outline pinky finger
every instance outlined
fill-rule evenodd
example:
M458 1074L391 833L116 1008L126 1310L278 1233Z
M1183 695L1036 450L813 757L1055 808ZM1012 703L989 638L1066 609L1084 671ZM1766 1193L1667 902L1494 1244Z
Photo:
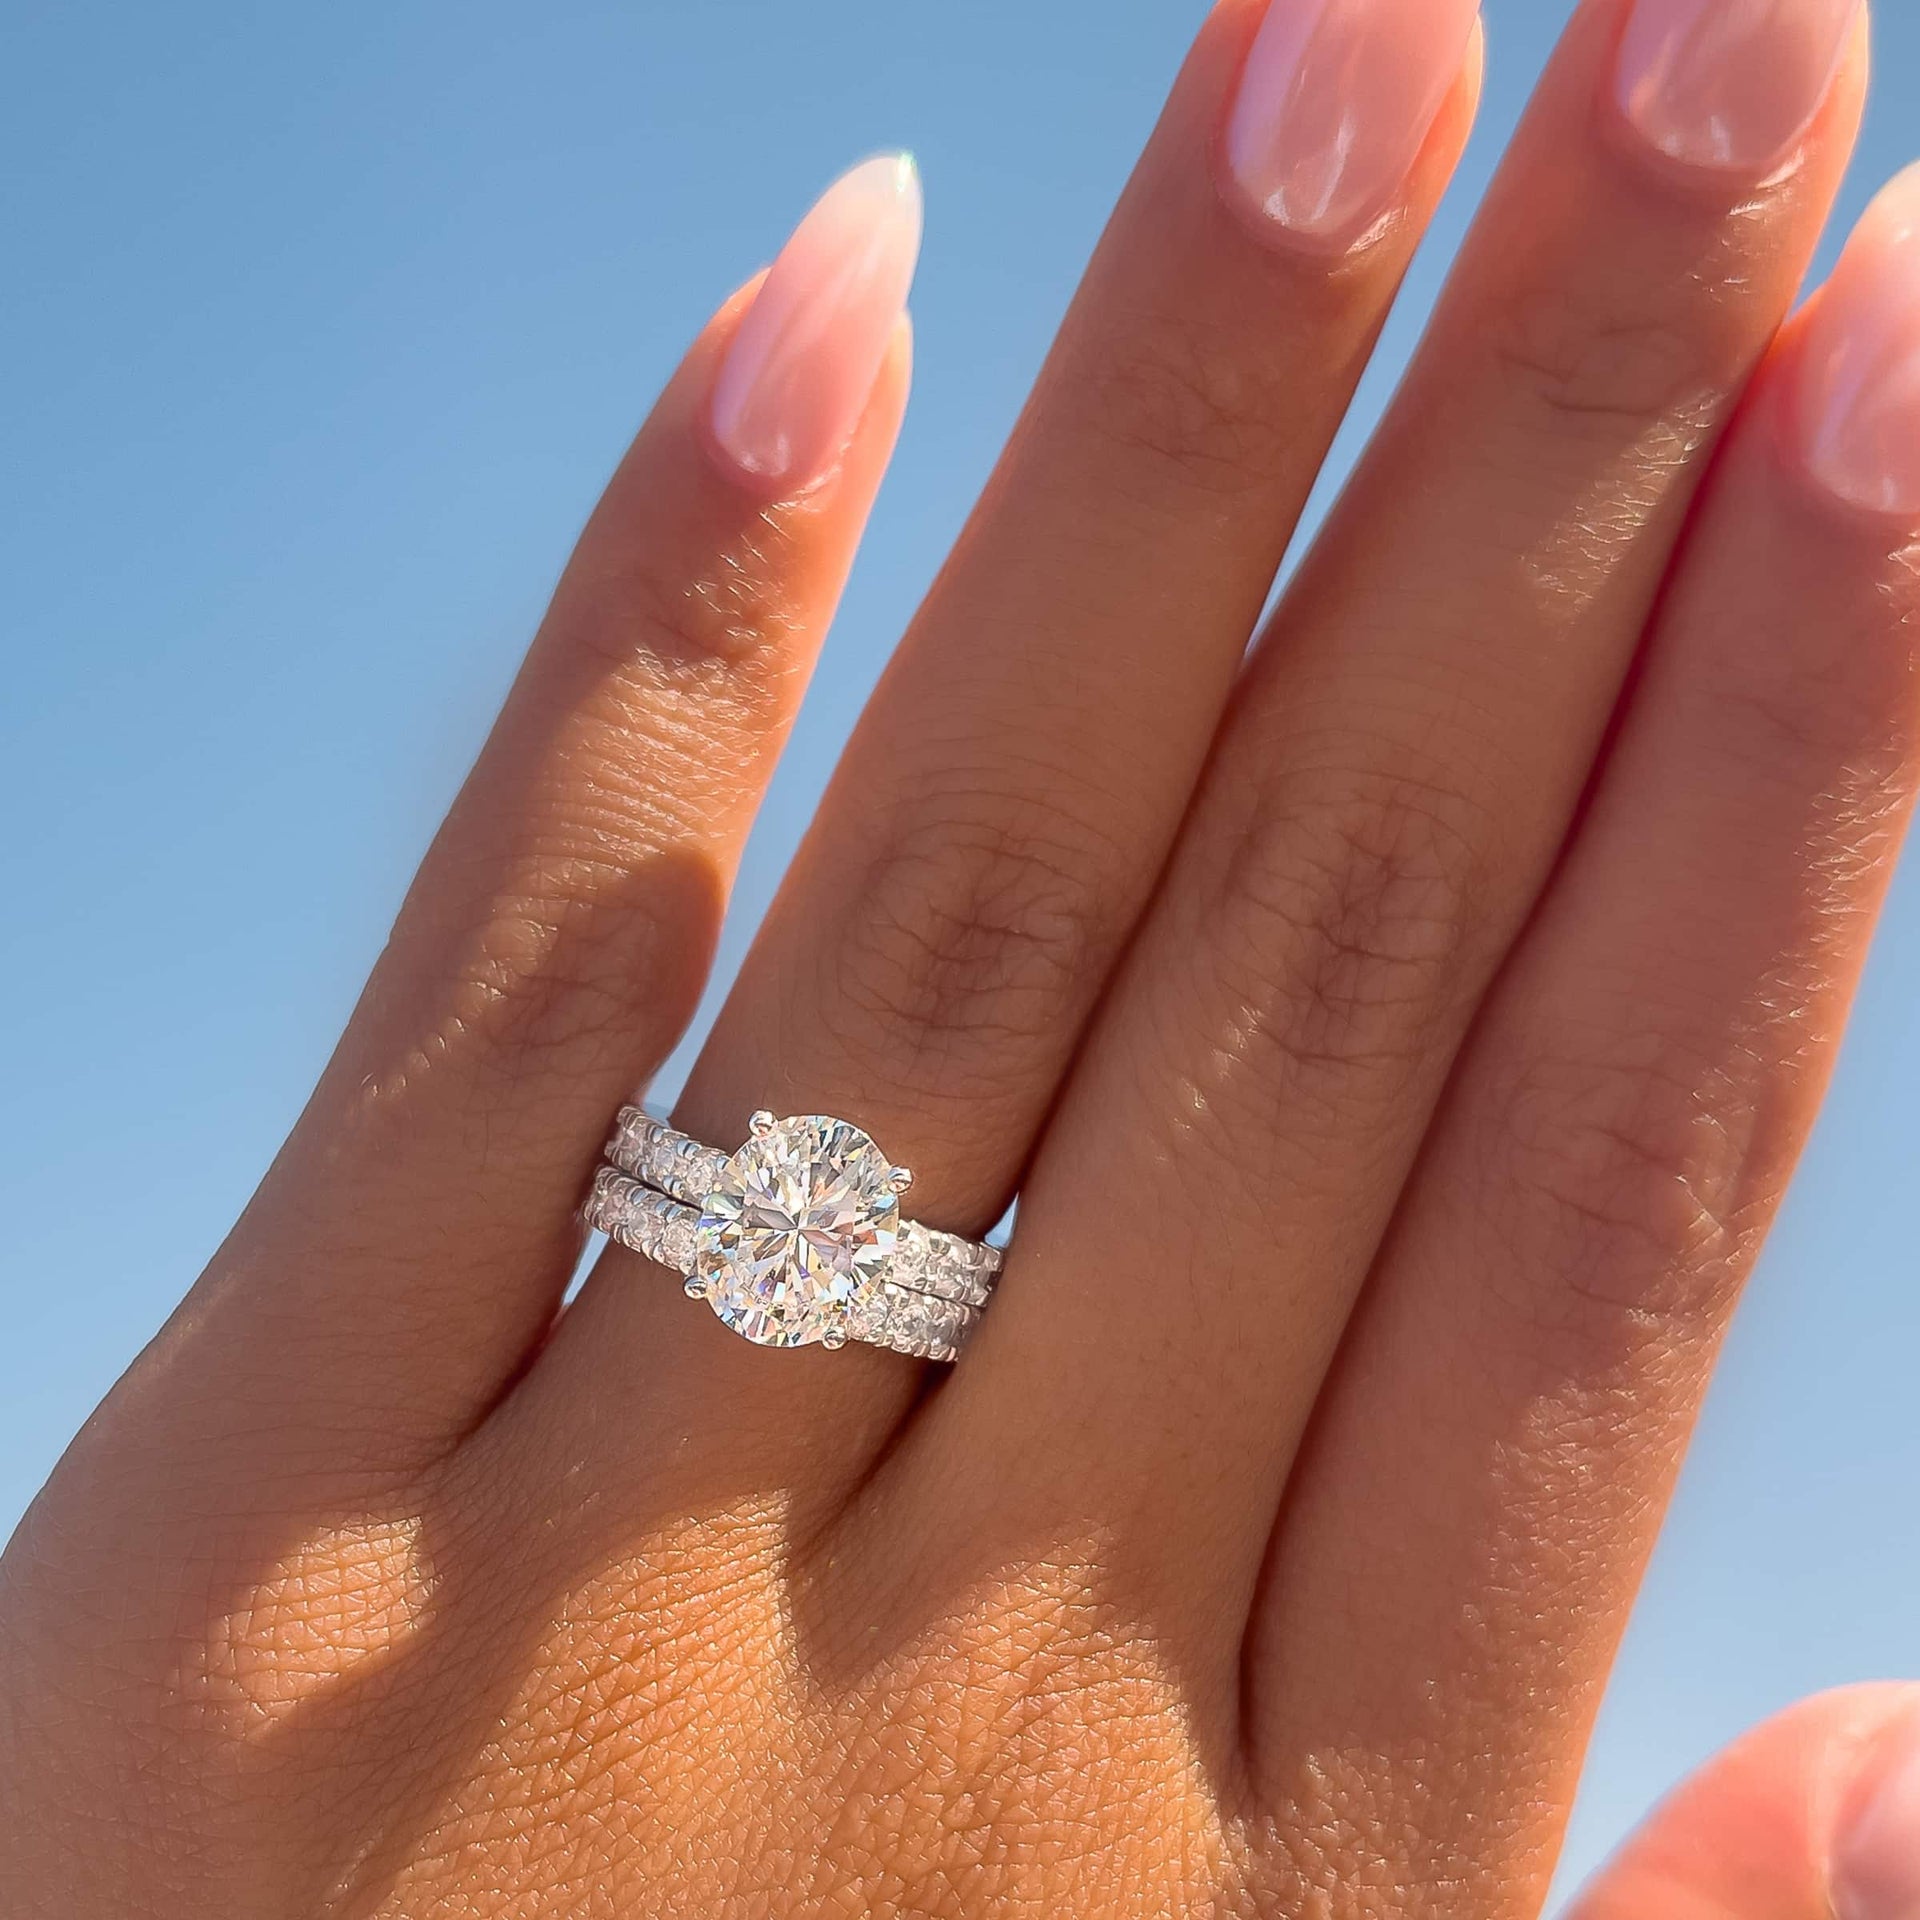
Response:
M1847 1689L1808 1700L1768 1722L1710 1763L1665 1804L1571 1908L1565 1920L1913 1920L1920 1915L1920 1686L1888 1684Z

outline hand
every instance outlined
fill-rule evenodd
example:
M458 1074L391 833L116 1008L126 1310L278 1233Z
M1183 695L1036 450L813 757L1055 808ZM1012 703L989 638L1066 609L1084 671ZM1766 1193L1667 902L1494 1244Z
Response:
M0 1566L0 1857L22 1916L557 1915L1303 1916L1521 1920L1542 1900L1593 1712L1716 1345L1816 1106L1913 788L1920 464L1920 177L1889 190L1813 311L1780 332L1847 159L1865 76L1864 22L1849 0L1593 0L1580 11L1376 444L1249 658L1245 646L1403 268L1467 134L1480 62L1470 0L1222 0L1204 28L989 492L883 682L683 1098L681 1125L731 1147L756 1108L851 1118L917 1172L912 1214L972 1234L1022 1199L1001 1293L950 1377L874 1349L764 1351L736 1338L656 1267L615 1249L556 1320L580 1244L575 1213L611 1117L690 1020L735 861L863 527L904 403L918 186L901 162L856 170L703 333L613 482L313 1103L209 1273L72 1448Z

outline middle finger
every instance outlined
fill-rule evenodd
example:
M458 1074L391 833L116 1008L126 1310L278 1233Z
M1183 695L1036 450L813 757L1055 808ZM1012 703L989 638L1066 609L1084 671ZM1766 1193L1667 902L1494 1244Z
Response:
M1466 1028L1560 848L1697 486L1725 420L1798 287L1851 144L1864 70L1864 25L1846 0L1721 9L1755 39L1743 49L1707 33L1644 94L1621 84L1667 0L1589 0L1553 62L1397 405L1252 665L1160 899L1129 956L1023 1197L1019 1257L968 1365L897 1466L907 1486L921 1447L972 1463L966 1484L991 1511L942 1516L943 1531L1042 1534L1094 1525L1207 1634L1251 1593L1271 1519L1322 1375ZM1771 72L1770 108L1799 74L1797 122L1726 153L1727 114L1699 60L1736 55Z

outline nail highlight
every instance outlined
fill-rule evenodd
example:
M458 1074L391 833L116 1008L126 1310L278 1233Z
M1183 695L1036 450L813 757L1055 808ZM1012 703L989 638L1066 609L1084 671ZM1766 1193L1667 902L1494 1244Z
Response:
M785 245L736 331L715 382L711 405L712 436L727 459L772 495L802 491L830 472L859 424L908 296L922 235L922 201L918 173L911 156L899 153L869 160L841 177L816 203Z
M1329 249L1354 244L1394 210L1404 196L1409 174L1462 68L1479 11L1477 0L1273 0L1252 45L1225 131L1225 157L1235 188L1283 232Z
M1784 165L1804 138L1838 75L1863 0L1637 0L1624 31L1616 72L1616 95L1627 121L1660 152L1684 164L1760 179Z
M1835 1920L1920 1920L1920 1716L1912 1716L1897 1743L1887 1747L1881 1755L1887 1766L1865 1803L1856 1809L1836 1841L1830 1879Z
M1804 464L1817 481L1846 503L1920 522L1920 167L1914 167L1887 186L1865 215L1807 320L1797 351L1793 419Z

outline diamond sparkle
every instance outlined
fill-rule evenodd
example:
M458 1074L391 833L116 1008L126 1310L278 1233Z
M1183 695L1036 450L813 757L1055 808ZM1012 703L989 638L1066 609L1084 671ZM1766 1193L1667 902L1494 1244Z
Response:
M837 1343L855 1331L878 1297L893 1260L901 1222L893 1166L864 1132L836 1119L808 1116L777 1121L750 1140L728 1160L704 1203L694 1237L693 1274L723 1324L757 1344L782 1347Z

